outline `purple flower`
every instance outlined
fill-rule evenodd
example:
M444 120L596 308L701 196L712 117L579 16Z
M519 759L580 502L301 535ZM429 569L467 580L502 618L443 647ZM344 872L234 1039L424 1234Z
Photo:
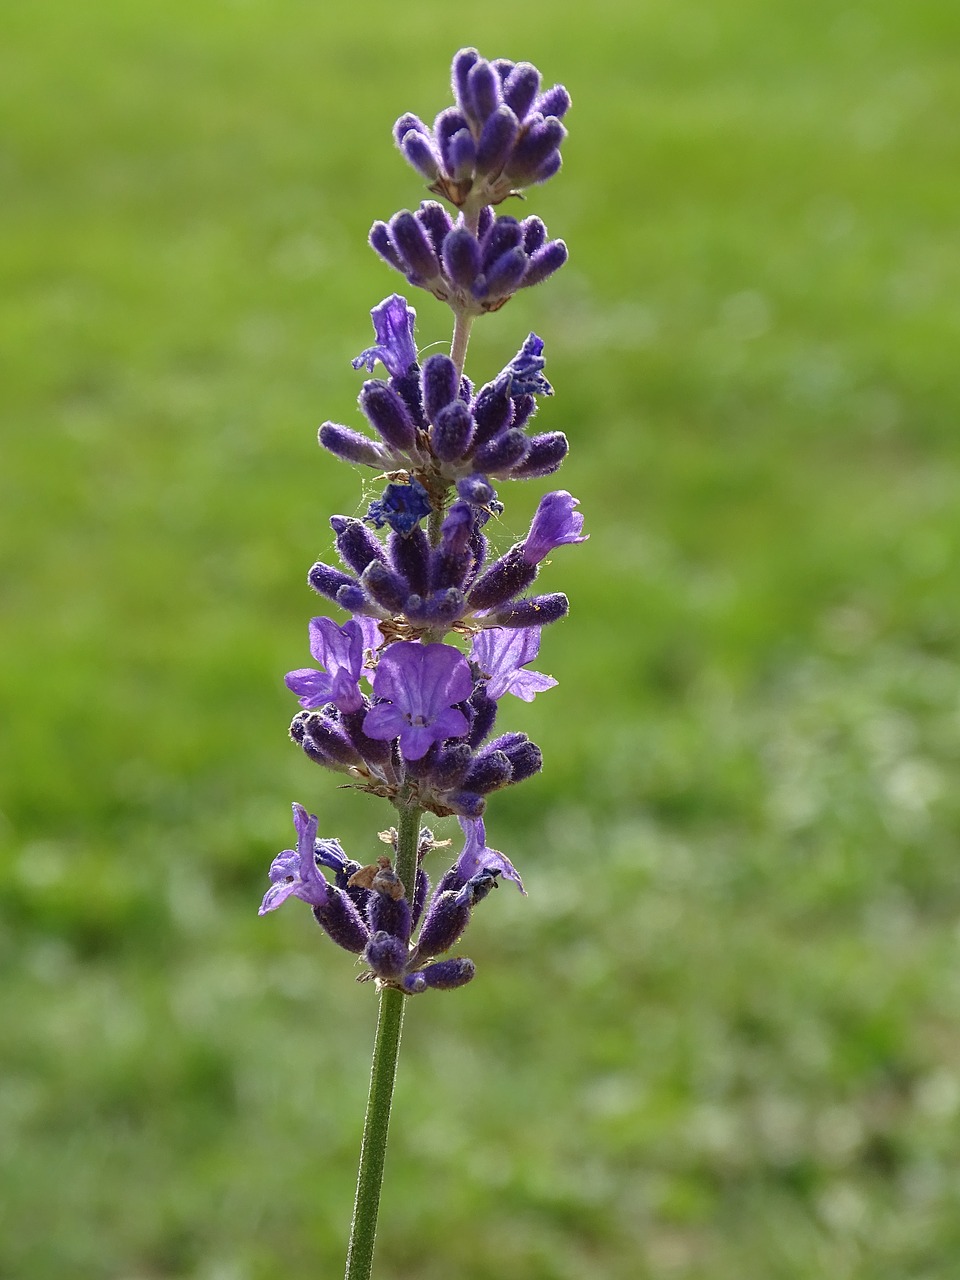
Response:
M458 819L466 839L463 848L455 866L458 874L465 882L483 871L499 871L505 879L514 882L522 894L526 895L521 878L512 864L503 853L486 846L485 837L485 827L482 818L468 819L462 817Z
M297 851L285 850L274 859L269 870L271 887L264 896L258 915L263 915L278 908L290 895L296 896L314 907L322 907L327 903L330 892L329 886L317 868L314 849L318 824L317 816L308 814L302 805L293 803L293 819L297 834Z
M352 361L353 369L359 369L364 364L369 372L373 372L376 361L380 360L392 377L398 378L405 374L416 361L417 355L413 334L416 317L416 312L401 295L394 294L387 298L371 311L377 341L376 345L363 351Z
M354 619L361 631L364 656L369 652L375 657L384 644L384 638L376 618L362 615ZM365 665L362 671L362 677L372 682L373 672L370 667Z
M569 492L560 490L549 493L542 498L533 519L527 536L524 541L522 555L525 562L532 565L538 564L557 546L569 543L577 543L587 540L588 535L582 535L583 515L574 510L580 503Z
M466 717L455 705L467 699L472 692L473 682L468 664L459 651L451 646L400 641L384 649L373 682L374 693L384 700L367 712L363 727L369 737L379 740L399 739L401 754L408 760L421 760L433 743L466 735L469 727Z
M341 628L332 618L318 617L311 620L309 627L311 654L326 670L300 669L288 673L284 679L288 687L299 696L300 705L305 708L316 708L333 701L342 712L358 711L364 704L358 686L363 664L364 638L360 625L352 619Z
M523 394L553 396L553 388L544 375L545 361L543 354L544 342L532 331L516 355L505 368L503 373L510 376L510 396L515 397Z
M558 682L553 678L536 671L529 671L522 669L535 659L539 650L541 627L511 629L493 628L483 630L474 637L471 656L487 680L486 694L495 701L508 692L527 702L532 702L536 694L555 686Z
M429 516L432 509L427 491L415 478L408 483L387 483L381 498L371 501L365 519L379 529L387 524L397 533L405 535L410 533L422 518Z

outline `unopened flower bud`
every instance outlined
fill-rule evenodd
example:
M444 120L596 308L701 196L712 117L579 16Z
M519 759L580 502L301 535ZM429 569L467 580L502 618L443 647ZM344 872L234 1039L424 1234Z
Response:
M552 593L522 600L491 613L488 620L491 624L507 628L544 626L561 619L567 615L569 608L569 601L564 593Z
M313 907L313 914L317 922L337 945L354 954L361 954L367 945L369 938L369 933L349 896L338 888L330 887L327 900L324 904Z
M376 932L370 938L364 952L364 958L377 976L393 982L402 976L410 953L405 943L386 932Z

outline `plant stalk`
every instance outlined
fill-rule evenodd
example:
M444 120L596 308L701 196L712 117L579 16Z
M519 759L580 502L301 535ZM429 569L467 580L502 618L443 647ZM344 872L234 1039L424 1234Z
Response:
M450 357L454 364L456 369L458 384L463 372L470 334L475 317L460 310L454 310L455 317L454 330L451 345Z
M345 1280L368 1280L371 1276L392 1101L396 1077L406 995L394 988L385 987L380 990L379 1014L372 1061L370 1085L362 1138L356 1195L346 1262ZM411 901L415 890L421 810L415 807L399 809L396 871Z

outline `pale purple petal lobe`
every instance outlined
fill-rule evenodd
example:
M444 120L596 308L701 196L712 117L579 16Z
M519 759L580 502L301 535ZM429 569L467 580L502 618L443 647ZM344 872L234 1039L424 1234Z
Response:
M468 819L460 817L459 821L465 837L464 846L456 865L460 875L466 880L485 870L498 870L503 878L514 883L522 894L526 893L519 875L511 862L499 851L490 848L486 845L485 826L482 818Z
M536 657L539 649L541 627L513 628L488 628L478 633L474 638L471 656L487 679L487 694L496 701L508 692L527 702L532 701L537 693L556 686L557 681L548 675L534 671L528 671L523 668Z
M311 619L309 628L311 653L325 670L301 669L288 673L284 680L287 686L299 696L301 707L314 708L332 700L344 712L359 710L363 703L358 684L363 668L364 639L363 632L358 622L351 620L341 627L332 619L325 617Z

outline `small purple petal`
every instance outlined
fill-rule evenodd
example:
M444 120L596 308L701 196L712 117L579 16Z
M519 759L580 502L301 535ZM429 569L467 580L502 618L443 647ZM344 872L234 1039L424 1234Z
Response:
M379 358L392 377L400 377L416 362L417 354L413 336L416 317L416 312L401 295L393 294L370 311L377 341L376 345L363 351L351 363L355 370L365 365L369 372L373 372L375 363Z
M287 687L298 696L301 706L308 709L321 707L331 700L332 692L332 681L328 674L310 668L289 671L284 678Z
M298 858L294 852L287 850L278 855L272 863L268 874L271 881L271 887L264 896L258 914L263 915L278 908L289 896L295 892L298 884L297 877Z
M317 816L308 814L302 805L294 803L293 808L294 825L297 831L297 851L285 850L274 859L269 872L272 885L265 895L259 910L260 916L276 909L291 895L295 895L312 906L319 907L326 904L332 890L318 870L315 859L315 844L318 822Z
M359 677L363 651L363 632L355 621L349 621L341 627L333 619L326 617L314 617L309 624L310 648L312 656L333 675L343 669L356 673L355 678Z
M469 724L464 714L455 707L451 706L440 711L433 720L431 727L434 740L441 741L450 738L461 738L468 732Z
M518 353L502 371L511 377L510 396L515 398L521 395L553 395L553 388L544 375L545 361L543 354L544 342L535 333L531 332Z
M554 491L544 496L540 502L523 545L523 560L529 564L539 564L552 550L561 545L586 541L589 535L582 535L583 515L574 510L580 503L568 491Z
M480 818L470 819L462 817L458 819L465 836L465 842L455 867L464 882L485 870L498 871L507 879L516 884L521 893L525 894L521 878L512 864L501 852L486 846L484 821Z
M558 681L537 671L527 671L522 669L537 656L540 643L540 627L512 629L491 628L479 632L474 638L471 656L488 680L486 693L495 701L508 692L525 701L531 702L537 693L555 686Z
M420 520L430 515L432 509L428 493L414 477L409 483L391 483L386 485L380 498L370 502L365 519L379 529L388 524L397 534L407 535L412 532Z
M366 735L375 740L385 741L397 738L408 724L408 720L403 711L392 703L386 702L375 705L370 709L364 719L363 730Z
M359 616L355 620L361 631L364 657L369 653L376 654L385 642L377 620L373 617ZM361 672L362 678L372 681L373 671L369 666L364 665Z
M346 712L357 710L363 705L358 685L363 663L363 634L358 622L351 620L341 627L331 618L319 617L310 621L310 652L325 670L301 669L288 673L285 679L287 686L299 696L301 706L305 708L317 708L330 701L335 702L339 709Z

